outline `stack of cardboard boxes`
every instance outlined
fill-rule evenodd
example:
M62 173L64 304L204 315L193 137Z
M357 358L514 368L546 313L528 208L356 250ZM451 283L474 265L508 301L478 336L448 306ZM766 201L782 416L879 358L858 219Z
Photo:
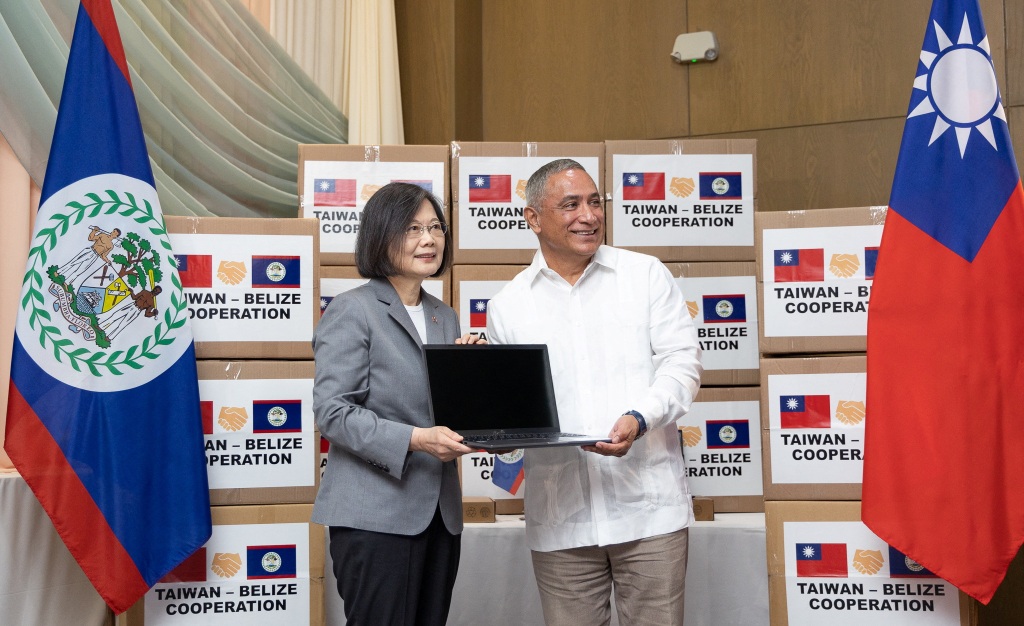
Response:
M677 423L697 520L713 520L715 512L763 512L758 402L757 309L754 270L754 213L756 202L756 142L752 140L665 140L661 141L606 141L606 185L610 199L607 214L609 245L649 254L662 260L678 280L698 335L704 368L701 389L689 413Z
M867 306L885 214L884 206L756 214L757 268L760 310L761 396L771 624L976 624L976 607L966 596L878 538L859 520L865 420L871 419L865 407Z
M158 624L323 623L323 585L324 545L322 528L309 522L318 483L316 443L312 413L313 366L310 339L318 317L318 233L316 220L183 217L165 218L186 298L195 342L213 526L212 538L153 588L117 621L124 625Z

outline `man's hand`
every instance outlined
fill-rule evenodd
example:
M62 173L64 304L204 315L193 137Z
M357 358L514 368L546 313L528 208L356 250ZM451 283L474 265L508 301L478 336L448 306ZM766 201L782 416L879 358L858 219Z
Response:
M861 423L865 417L865 403L860 401L840 401L837 405L835 417L844 424L849 425L856 425Z
M455 344L475 344L486 345L488 342L481 337L480 333L467 333L455 340Z
M607 456L623 457L627 454L639 432L639 425L635 417L624 413L616 422L609 434L612 443L599 442L594 445L582 446L583 450Z
M848 278L854 275L860 266L859 258L854 254L833 254L831 258L829 270L836 276L842 278Z
M880 550L871 550L857 549L853 561L853 567L860 573L866 575L873 575L880 571L884 561Z
M244 262L234 261L220 261L217 273L218 279L222 282L229 285L238 285L246 275L247 271Z
M470 448L462 444L463 437L445 426L437 426L430 428L414 428L409 448L412 451L420 451L425 452L445 462L453 460L458 457L471 452Z

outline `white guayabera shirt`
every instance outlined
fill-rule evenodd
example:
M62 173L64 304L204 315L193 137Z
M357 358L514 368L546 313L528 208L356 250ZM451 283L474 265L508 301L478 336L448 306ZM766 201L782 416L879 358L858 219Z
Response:
M531 550L548 551L584 546L616 544L671 532L688 526L693 520L692 506L675 422L687 412L697 392L702 369L696 333L681 292L668 270L656 258L602 245L576 284L571 286L548 266L539 250L532 263L488 303L487 338L494 344L544 343L548 345L561 431L606 436L623 412L636 409L645 417L649 430L623 458L607 457L572 447L528 450L525 456L527 537Z

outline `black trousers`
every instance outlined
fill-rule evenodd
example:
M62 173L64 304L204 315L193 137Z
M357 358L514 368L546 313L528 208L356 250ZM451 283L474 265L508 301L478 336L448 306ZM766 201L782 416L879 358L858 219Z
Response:
M428 528L418 535L408 536L374 532L343 527L330 527L330 550L339 593L344 602L347 625L352 626L443 626L447 619L460 556L461 535L452 535L447 530L438 509Z

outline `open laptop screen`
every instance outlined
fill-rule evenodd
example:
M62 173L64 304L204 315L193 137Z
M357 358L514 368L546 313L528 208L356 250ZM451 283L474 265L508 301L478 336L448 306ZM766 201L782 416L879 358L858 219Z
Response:
M500 430L506 431L557 432L559 427L547 347L541 344L501 345L457 345L427 344L423 346L429 381L430 397L435 424L446 426L459 433Z

